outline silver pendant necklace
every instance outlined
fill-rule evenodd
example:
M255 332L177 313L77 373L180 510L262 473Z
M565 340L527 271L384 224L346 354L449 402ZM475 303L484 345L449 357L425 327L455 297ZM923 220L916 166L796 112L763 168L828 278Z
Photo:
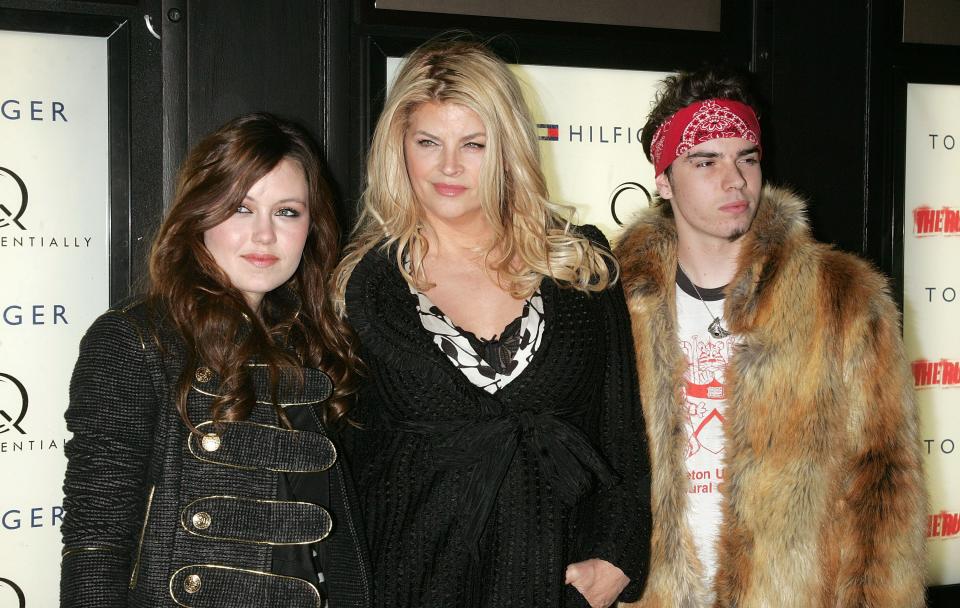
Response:
M713 318L707 329L708 333L716 339L721 339L732 335L729 331L722 326L722 322L719 316L714 315L702 297L696 285L689 274L678 260L678 265L691 284L698 298L704 306L707 311L709 316Z

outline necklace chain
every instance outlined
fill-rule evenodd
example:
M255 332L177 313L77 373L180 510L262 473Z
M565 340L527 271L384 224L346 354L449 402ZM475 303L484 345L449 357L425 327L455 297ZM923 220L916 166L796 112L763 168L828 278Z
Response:
M678 265L680 269L689 281L695 292L698 298L704 306L712 320L707 329L712 336L717 339L721 339L731 335L729 331L723 327L720 317L715 315L706 303L699 291L698 287L678 260Z

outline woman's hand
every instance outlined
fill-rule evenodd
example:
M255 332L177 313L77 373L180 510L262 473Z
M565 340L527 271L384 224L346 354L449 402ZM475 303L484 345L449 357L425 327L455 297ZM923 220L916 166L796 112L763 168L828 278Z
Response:
M629 582L629 579L620 568L604 560L594 558L568 565L566 570L565 583L572 585L580 592L592 608L606 608L612 605Z

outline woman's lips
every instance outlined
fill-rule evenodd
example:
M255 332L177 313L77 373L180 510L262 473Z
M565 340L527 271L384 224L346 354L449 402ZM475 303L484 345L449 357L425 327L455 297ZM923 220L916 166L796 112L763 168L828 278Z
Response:
M443 196L456 196L462 194L467 188L463 186L451 184L434 183L433 186L437 193Z
M278 261L278 257L268 254L247 254L240 256L256 267L267 267L272 265Z

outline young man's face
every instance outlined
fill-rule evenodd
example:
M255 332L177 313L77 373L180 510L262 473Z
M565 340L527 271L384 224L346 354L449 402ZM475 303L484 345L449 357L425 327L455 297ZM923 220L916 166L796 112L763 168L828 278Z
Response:
M703 243L724 241L731 242L743 235L749 228L756 212L762 183L759 148L743 138L719 138L699 144L674 160L671 166L669 179L666 171L655 179L661 197L671 201L680 239L692 239Z

